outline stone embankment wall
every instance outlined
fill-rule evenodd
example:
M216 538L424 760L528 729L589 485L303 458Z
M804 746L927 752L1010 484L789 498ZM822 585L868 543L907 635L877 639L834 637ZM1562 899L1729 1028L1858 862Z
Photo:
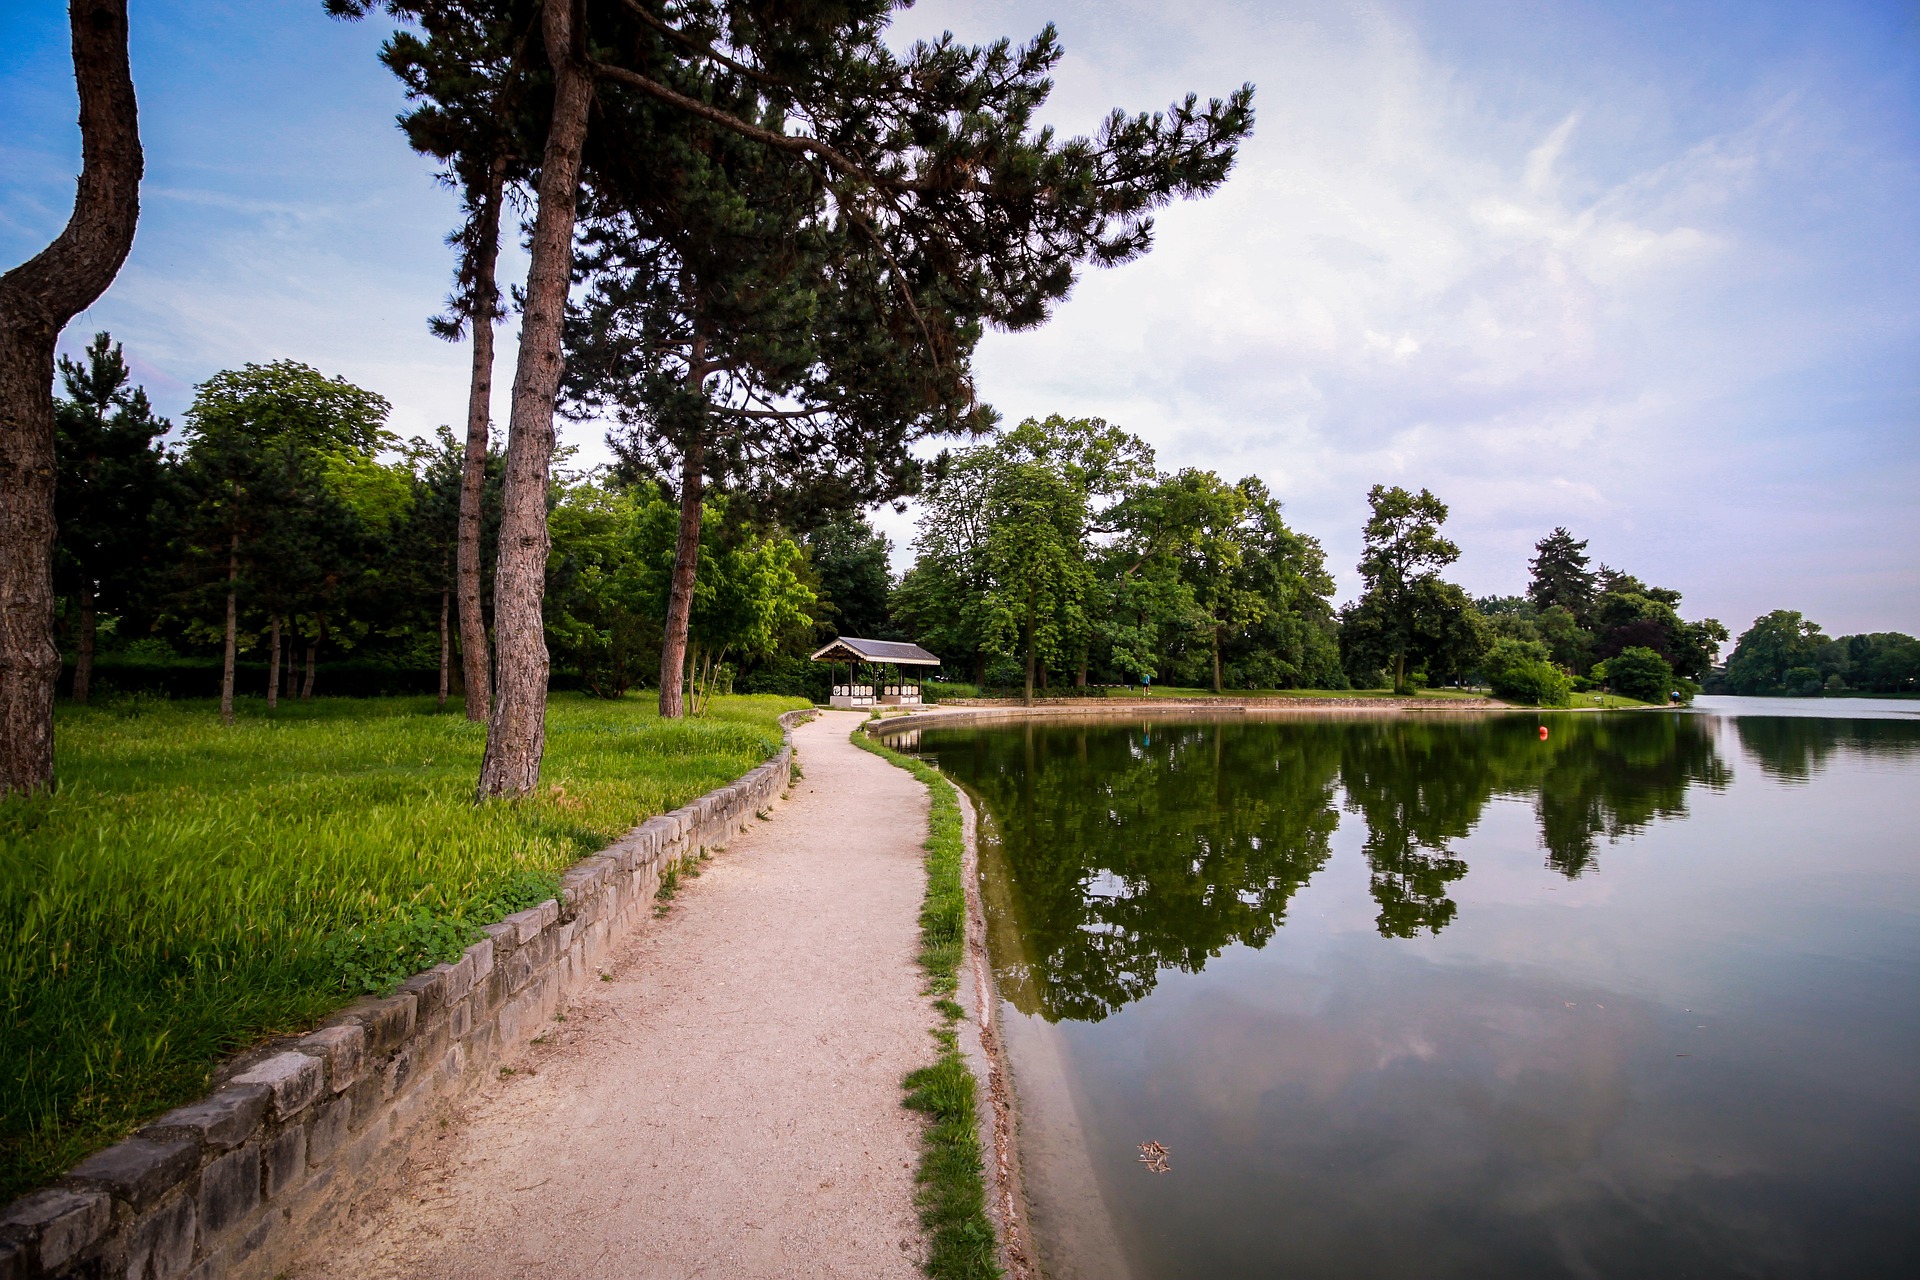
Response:
M227 1064L214 1091L84 1161L53 1186L16 1200L0 1217L0 1280L110 1276L139 1280L270 1276L302 1245L335 1224L346 1207L402 1159L419 1122L531 1041L649 911L665 868L731 837L788 788L792 755L790 731L781 752L734 783L651 820L564 873L561 896L493 924L458 960L414 976L389 998L360 1000L307 1035L265 1047ZM809 712L781 717L787 729Z

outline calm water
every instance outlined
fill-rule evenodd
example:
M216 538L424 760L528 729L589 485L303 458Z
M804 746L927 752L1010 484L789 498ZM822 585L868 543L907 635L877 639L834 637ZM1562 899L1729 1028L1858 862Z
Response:
M1920 705L1814 702L1819 712L1726 699L1708 712L1052 724L924 731L918 745L983 800L991 818L983 862L993 958L1005 1004L1036 1232L1051 1273L1165 1277L1920 1276L1920 715ZM1138 1146L1164 1143L1171 1172L1148 1172Z

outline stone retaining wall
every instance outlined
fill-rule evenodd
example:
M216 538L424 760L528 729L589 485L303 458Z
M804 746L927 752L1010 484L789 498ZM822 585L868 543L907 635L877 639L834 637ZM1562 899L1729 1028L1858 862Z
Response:
M386 999L364 999L326 1020L317 1031L257 1050L223 1067L213 1093L162 1116L131 1138L91 1156L50 1187L20 1198L0 1216L0 1280L113 1276L136 1280L268 1276L287 1263L301 1244L328 1230L347 1206L402 1158L420 1121L530 1042L648 912L665 868L733 836L788 788L792 755L791 729L805 711L781 717L787 740L779 754L733 783L646 823L564 873L560 896L494 924L459 960L416 975Z

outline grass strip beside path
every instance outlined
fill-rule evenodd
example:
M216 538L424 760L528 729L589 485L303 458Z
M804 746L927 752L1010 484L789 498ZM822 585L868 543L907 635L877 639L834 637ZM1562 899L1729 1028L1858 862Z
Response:
M485 729L429 698L317 699L267 712L261 700L242 700L234 727L221 726L214 703L134 698L92 707L62 706L55 721L60 785L54 793L0 803L0 1204L43 1182L164 1110L200 1095L221 1059L266 1037L299 1031L366 991L386 991L413 972L458 955L484 924L555 895L560 872L639 822L734 780L779 749L778 714L805 703L778 697L717 698L707 719L663 722L647 703L557 694L550 702L543 789L531 800L472 804Z
M906 1105L929 1115L917 1177L921 1220L931 1244L926 1271L935 1280L983 1280L1000 1276L994 1230L986 1212L983 1152L978 1137L975 1078L960 1051L955 1025L965 1014L955 998L965 943L962 818L953 786L935 768L869 738L863 725L852 734L854 744L906 770L928 787L931 802L926 856L927 888L920 916L921 948L918 960L927 976L927 989L946 1023L934 1033L940 1051L935 1062L906 1076Z

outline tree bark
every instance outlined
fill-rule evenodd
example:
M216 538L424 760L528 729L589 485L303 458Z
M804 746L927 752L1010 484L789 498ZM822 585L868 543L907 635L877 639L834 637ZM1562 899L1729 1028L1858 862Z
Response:
M659 714L664 718L679 718L685 714L684 685L692 600L696 576L702 522L704 435L697 429L691 433L683 454L679 522L660 667Z
M458 518L456 579L466 718L479 723L489 718L492 693L490 647L486 630L481 591L481 553L486 465L489 441L492 374L495 355L496 277L501 202L503 198L507 158L503 153L493 158L481 211L481 223L475 248L469 322L473 345L468 414Z
M443 709L448 701L449 691L450 648L449 617L449 592L443 588L440 612L440 652L438 698L438 705Z
M238 535L234 534L231 540L226 605L220 711L223 723L230 725L234 722L233 704L237 647L237 605Z
M1212 634L1212 691L1217 695L1223 692L1220 630L1216 625Z
M304 681L300 695L300 701L310 701L313 697L316 680L317 664L318 636L307 645Z
M592 93L591 78L577 43L581 40L582 0L546 0L542 15L544 40L556 73L554 98L543 160L512 403L495 586L496 680L487 743L477 790L478 798L525 795L537 786L544 745L544 717L549 669L542 610L548 549L547 506L556 399L561 379L564 311L570 282L579 170Z
M96 607L94 594L90 585L84 585L79 589L76 665L73 681L72 695L74 702L84 705L89 701L91 678L96 646Z
M1029 592L1026 625L1025 695L1024 700L1027 705L1033 705L1035 690L1036 652L1034 639L1035 623L1032 593L1030 587Z
M270 629L269 677L266 688L266 705L269 710L277 709L282 655L282 619L276 614L272 619Z
M55 539L55 434L52 395L57 337L68 321L104 293L125 260L134 236L143 163L128 55L126 0L74 0L70 5L71 46L78 92L83 165L72 213L63 231L38 255L0 277L0 796L46 789L53 781L53 706L61 662L53 636L55 609L52 568Z

